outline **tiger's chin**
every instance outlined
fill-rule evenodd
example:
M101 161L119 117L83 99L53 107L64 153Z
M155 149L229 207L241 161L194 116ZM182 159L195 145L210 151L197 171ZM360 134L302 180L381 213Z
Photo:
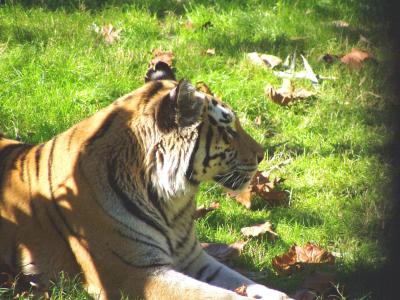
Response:
M220 184L227 189L236 193L240 192L244 190L248 187L251 180L254 174L245 173L234 171L235 172L231 172L224 174L214 176L214 181Z

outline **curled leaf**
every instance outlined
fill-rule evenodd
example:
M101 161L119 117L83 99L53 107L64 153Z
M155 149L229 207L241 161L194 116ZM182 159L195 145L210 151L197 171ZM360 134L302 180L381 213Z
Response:
M173 63L174 55L172 51L164 51L159 49L155 49L152 54L153 54L153 58L150 63L150 65L155 65L160 61L164 62L165 63L171 67Z
M352 48L351 52L345 55L344 55L340 58L341 62L348 65L354 69L359 69L361 68L364 61L369 60L375 60L375 58L372 54L365 50L357 48Z
M260 66L266 67L272 69L276 66L282 63L282 59L276 56L267 54L261 54L261 55L256 52L252 52L247 54L248 59L254 64Z
M120 35L121 29L115 30L115 29L111 23L102 27L100 33L103 37L105 42L109 44L111 44L113 43L120 38L119 33Z
M243 285L239 287L234 290L234 292L238 294L239 295L243 296L247 296L247 286L245 285Z
M266 86L265 91L266 95L274 102L280 105L286 106L290 104L294 101L298 99L303 99L308 98L316 94L314 93L302 88L296 90L291 80L287 78L283 78L282 86L278 89L276 89L270 85Z
M212 202L209 207L205 207L205 205L203 205L197 208L194 215L194 219L198 219L203 217L210 212L215 210L219 208L220 204L217 202Z
M241 229L241 233L246 237L257 237L263 235L267 233L274 239L279 235L273 231L272 224L268 221L264 222L266 223L258 224L248 227L244 227Z
M251 207L251 200L255 195L265 200L268 204L273 205L282 204L286 199L287 195L285 191L281 191L276 189L279 183L284 181L280 178L275 178L272 182L269 178L269 172L263 171L257 171L252 180L249 186L243 191L239 193L230 192L229 195L235 198L237 202L241 203L243 205L248 209L252 208Z
M227 245L229 244L219 243L201 243L201 244L203 248L207 253L215 258L220 261L223 262L234 259L240 255L244 247L247 243L247 241L239 241L234 243Z
M284 273L289 273L293 272L293 270L302 268L304 264L314 264L325 263L330 264L334 263L335 259L333 255L329 252L312 243L308 242L307 244L302 247L294 245L289 249L289 251L280 256L276 256L272 261L272 265L277 272Z

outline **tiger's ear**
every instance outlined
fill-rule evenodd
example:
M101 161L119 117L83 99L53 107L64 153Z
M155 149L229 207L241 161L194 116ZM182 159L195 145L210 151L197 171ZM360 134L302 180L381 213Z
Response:
M158 80L172 80L176 81L176 79L173 71L171 67L166 63L162 61L158 61L155 65L149 67L145 76L145 82L153 81Z
M181 128L189 126L201 120L202 113L205 101L205 97L201 93L197 92L193 86L186 80L181 80L175 88L161 101L156 114L156 119L159 129L164 132L168 132L174 128L181 127Z
M202 94L198 93L193 85L189 82L185 80L181 80L175 89L171 91L170 96L176 104L176 122L179 127L184 127L192 125L197 122L201 120L203 110L205 103L205 98Z

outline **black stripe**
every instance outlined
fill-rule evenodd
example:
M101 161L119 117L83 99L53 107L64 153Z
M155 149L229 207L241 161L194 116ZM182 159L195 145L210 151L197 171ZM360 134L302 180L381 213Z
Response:
M135 233L133 234L139 235L147 239L152 240L153 240L153 238L143 233L137 231L132 228L120 220L109 213L109 211L104 208L101 204L96 196L94 196L95 203L102 209L103 213L109 217L119 225L123 227L129 231ZM90 188L92 195L96 195L92 188L92 186L89 182L82 166L81 160L79 160L78 167L79 171L86 182L88 182L88 187Z
M176 250L180 248L185 244L186 244L190 237L191 237L191 233L193 232L194 223L193 219L192 219L189 225L187 230L184 235L177 243L175 248Z
M163 199L158 197L158 195L151 183L148 183L147 186L147 192L148 198L154 207L158 212L160 214L164 221L168 226L170 225L167 217L164 210L161 205L161 201L163 201Z
M173 224L184 215L184 213L188 211L189 209L195 202L193 198L190 198L188 201L188 203L178 211L178 213L172 218L171 223Z
M177 264L179 266L181 266L185 260L189 258L198 245L198 240L196 239L193 240L193 244L190 248L190 250L184 253L184 257L179 260ZM190 264L186 265L184 269L187 268L187 266ZM198 257L197 254L196 257Z
M231 158L225 163L230 164L234 161L235 161L238 155L238 153L239 152L235 151L232 157L233 158Z
M60 208L57 204L56 201L54 194L53 187L52 169L54 158L54 152L58 137L57 136L52 140L51 141L51 146L49 155L48 160L48 180L50 195L53 207L69 232L71 234L77 237L78 236L67 221Z
M221 266L211 274L205 278L205 282L209 283L214 280L222 269L223 267Z
M145 101L149 102L164 86L162 82L160 81L152 81L147 87L143 94L144 98Z
M203 166L206 167L209 165L210 155L209 157L211 145L213 134L212 128L209 125L208 130L206 137L206 143L205 147L206 155L203 161Z
M46 210L47 216L49 220L52 225L52 226L63 242L67 245L68 249L70 249L69 243L68 242L61 230L58 226L51 214L48 207L46 207Z
M139 234L143 236L144 236L153 241L154 241L154 243L140 239L130 236L118 230L117 231L117 232L120 236L129 240L147 245L155 248L167 255L170 256L172 254L159 245L155 243L156 241L149 236L143 234Z
M206 264L195 273L194 278L200 280L204 273L209 267L209 264Z
M72 131L69 137L67 148L67 151L70 151L72 141L75 134L78 128L79 127L75 126Z
M199 252L192 260L190 260L182 270L182 272L186 272L189 267L199 258L199 256L203 254L203 250L201 248Z
M198 137L197 138L190 157L188 167L186 171L185 172L185 176L190 183L193 184L198 185L199 183L199 181L198 181L193 178L194 166L194 162L195 156L199 148L199 146L201 135L202 125L199 125L198 130L197 128L198 133Z
M111 126L114 120L118 115L118 113L117 111L113 111L103 122L94 135L87 140L87 145L91 145L92 144L97 140L105 135L108 130Z
M42 152L42 150L44 146L44 144L42 144L38 146L35 152L35 157L36 173L36 177L39 178L40 170L40 160Z
M7 164L9 156L12 154L14 154L10 162L14 165L15 161L22 152L32 147L31 145L23 144L11 144L4 147L4 148L0 150L0 193L3 183L2 184L4 178L5 178L7 166L9 166L9 164Z
M113 250L111 250L112 253L124 263L127 265L137 268L152 268L169 266L171 265L170 263L160 262L156 262L149 264L145 265L141 265L135 264L130 261L126 259L115 251Z
M54 156L54 151L56 142L58 137L56 137L50 141L51 145L50 147L50 151L47 163L48 173L48 180L51 198L51 200L55 201L54 200L53 189L52 183L53 185L52 178L52 167Z
M115 176L116 172L114 169L115 164L112 160L108 166L108 171L107 169L108 177L108 181L110 186L118 197L122 204L125 209L131 214L143 222L157 231L165 237L169 246L170 251L172 254L172 244L166 232L162 226L147 216L139 206L121 189L116 180Z
M19 175L22 182L25 182L25 167L26 157L28 153L28 151L26 151L21 158L20 161L21 162L20 171Z

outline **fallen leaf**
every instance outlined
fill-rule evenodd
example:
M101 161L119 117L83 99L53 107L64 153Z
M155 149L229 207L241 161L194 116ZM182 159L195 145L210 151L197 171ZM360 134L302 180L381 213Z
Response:
M351 52L342 56L340 59L342 63L346 64L355 69L359 69L362 67L362 63L367 60L375 60L374 56L372 54L365 50L357 48L352 48Z
M219 208L220 204L217 202L213 202L209 205L211 206L205 207L207 206L203 205L197 208L194 215L194 219L198 219L203 217L210 212L215 210Z
M235 198L236 201L240 203L248 209L252 208L251 207L252 193L252 188L250 184L247 188L239 193L233 192L228 192L228 195L231 197Z
M211 49L207 49L206 52L207 55L215 55L216 51L215 53L215 48L209 48Z
M276 89L271 85L266 86L265 91L266 95L274 102L280 105L286 106L290 104L294 101L298 99L303 99L308 98L316 94L315 93L302 88L296 90L291 80L287 78L283 78L282 86L278 89Z
M229 192L228 195L235 198L235 200L243 205L248 209L252 208L251 207L251 201L253 196L256 195L263 199L271 205L276 205L285 202L287 194L283 191L276 190L278 184L284 181L282 178L275 178L272 182L269 178L270 174L266 171L257 171L250 183L248 187L243 191L239 193Z
M234 243L227 245L229 244L219 243L201 243L201 244L203 248L207 253L215 258L220 261L223 262L234 259L240 255L244 247L247 243L247 241L239 241Z
M213 95L213 93L210 88L209 88L207 84L206 84L202 81L198 81L200 82L196 82L196 90L210 95Z
M246 293L247 287L246 285L243 285L239 287L234 290L234 292L238 294L239 295L243 296L247 296L247 291Z
M103 37L105 42L109 44L111 44L113 43L120 38L119 33L120 35L121 29L115 30L115 29L112 24L109 24L102 27L100 33Z
M257 52L251 52L253 53L248 53L247 56L250 61L254 64L259 66L263 66L264 65L264 61L261 58Z
M278 57L273 55L263 54L260 57L267 66L272 69L276 66L282 63L282 59Z
M276 66L282 63L282 59L274 55L262 54L261 55L256 52L252 52L247 54L248 59L254 64L260 66L266 67L272 69Z
M213 93L209 87L202 81L198 81L200 82L196 82L196 90L207 94L210 95L211 95L215 98L219 100L221 100L221 97Z
M174 57L174 55L172 51L164 51L159 49L155 49L152 54L153 55L153 59L151 60L150 65L155 65L160 61L164 62L165 63L170 66L172 66Z
M282 273L292 273L296 269L300 269L306 264L330 264L334 263L335 259L333 255L327 251L323 249L312 243L308 242L307 244L302 247L294 245L289 249L289 251L280 256L276 256L272 261L272 265L277 272Z
M272 224L268 221L265 222L265 223L253 225L254 226L245 227L241 228L241 233L246 237L257 237L263 235L267 233L274 239L278 237L278 234L273 231Z

